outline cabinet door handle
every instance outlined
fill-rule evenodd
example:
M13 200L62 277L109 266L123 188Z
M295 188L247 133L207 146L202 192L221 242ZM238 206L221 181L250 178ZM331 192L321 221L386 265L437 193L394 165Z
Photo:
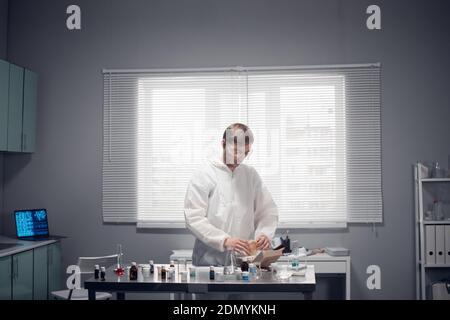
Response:
M17 257L13 257L13 280L16 280L18 277L18 261Z

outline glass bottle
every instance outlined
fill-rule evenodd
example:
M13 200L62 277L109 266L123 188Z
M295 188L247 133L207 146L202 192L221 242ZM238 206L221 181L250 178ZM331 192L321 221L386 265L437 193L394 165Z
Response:
M133 280L137 280L138 272L137 266L136 262L132 262L132 265L130 269L130 278L128 279Z
M162 266L161 271L161 280L166 280L166 271L165 266Z
M99 279L100 269L99 265L95 265L94 268L95 268L94 271L94 277L95 279Z
M288 235L289 234L289 230L287 230L286 233L285 243L285 247L283 251L283 253L291 253L291 250L290 239Z
M149 261L150 269L150 274L153 274L154 272L154 261L152 260Z
M214 280L215 278L215 270L214 266L210 266L209 277L210 280Z
M105 267L101 267L100 271L101 281L105 281L106 269Z

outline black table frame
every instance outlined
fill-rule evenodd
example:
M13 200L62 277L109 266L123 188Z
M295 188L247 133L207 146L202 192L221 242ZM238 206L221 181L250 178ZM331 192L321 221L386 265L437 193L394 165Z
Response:
M84 287L88 290L88 294L89 300L95 300L97 291L116 292L117 300L125 300L125 292L141 292L174 293L200 294L203 293L264 293L268 292L285 293L302 293L305 300L311 300L316 285L315 283L275 282L232 282L196 282L192 283L188 282L173 282L169 280L160 282L135 282L127 281L123 282L111 281L105 281L90 279L84 283Z

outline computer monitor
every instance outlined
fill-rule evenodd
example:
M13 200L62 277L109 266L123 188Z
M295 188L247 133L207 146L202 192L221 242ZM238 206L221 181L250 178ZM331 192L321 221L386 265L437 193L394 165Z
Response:
M17 237L20 239L23 238L49 237L49 230L48 226L47 213L46 209L28 209L26 210L15 210L14 212L15 216L16 230Z

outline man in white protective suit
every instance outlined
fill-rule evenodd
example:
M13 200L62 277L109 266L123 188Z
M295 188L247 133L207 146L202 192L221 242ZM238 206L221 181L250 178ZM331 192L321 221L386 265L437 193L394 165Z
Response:
M229 126L224 132L222 142L222 151L218 158L207 159L204 163L193 175L188 185L185 199L184 210L186 225L196 238L192 258L194 266L215 266L227 264L227 254L231 251L236 251L244 255L250 255L249 240L256 240L258 250L268 249L277 227L278 219L278 209L269 192L254 167L241 163L251 151L254 139L252 131L245 125L238 122Z

